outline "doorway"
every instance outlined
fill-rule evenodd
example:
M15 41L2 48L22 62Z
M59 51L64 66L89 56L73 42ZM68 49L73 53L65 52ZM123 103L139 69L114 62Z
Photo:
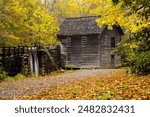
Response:
M111 55L111 67L114 68L115 66L115 55Z

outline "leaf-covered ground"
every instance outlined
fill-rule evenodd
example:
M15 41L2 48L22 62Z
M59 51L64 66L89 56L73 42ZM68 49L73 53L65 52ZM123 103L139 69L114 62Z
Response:
M146 100L150 99L150 76L141 76L127 75L121 70L116 70L116 72L114 75L110 74L99 76L90 77L81 81L79 81L58 86L55 86L49 89L46 89L42 91L40 91L33 95L29 96L16 97L15 99L44 99L49 100L53 99L57 100L61 99L65 100L69 99L70 100L84 99L93 100L99 100L107 99L115 100L113 99L122 100L134 99L139 100Z

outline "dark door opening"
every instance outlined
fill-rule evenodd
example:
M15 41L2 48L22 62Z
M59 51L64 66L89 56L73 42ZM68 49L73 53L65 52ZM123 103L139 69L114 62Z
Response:
M111 55L111 67L114 68L115 66L115 55Z

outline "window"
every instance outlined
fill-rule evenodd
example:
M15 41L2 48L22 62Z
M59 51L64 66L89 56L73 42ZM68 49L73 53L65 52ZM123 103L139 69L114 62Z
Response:
M87 37L85 36L84 35L81 39L81 41L82 47L86 47L87 45Z
M71 47L71 37L68 37L66 38L67 42L67 47Z
M62 43L66 48L67 44L67 41L65 37L63 40L62 38Z
M111 37L111 47L115 47L115 37Z

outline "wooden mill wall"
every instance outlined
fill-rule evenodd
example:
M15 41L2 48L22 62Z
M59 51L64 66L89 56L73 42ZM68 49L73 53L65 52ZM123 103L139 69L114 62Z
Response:
M109 30L105 29L104 31L99 37L100 46L99 50L100 54L100 68L112 68L119 67L121 64L121 56L117 54L116 54L113 52L118 43L120 42L121 36L117 30L113 29L114 30ZM111 38L114 37L115 37L115 47L112 47L111 44ZM112 63L111 58L113 54L114 56L114 66Z
M72 36L71 39L70 47L67 46L67 38L65 37L61 37L62 39L62 41L60 41L61 51L62 56L61 59L62 57L62 62L65 67L87 67L85 68L90 67L99 67L99 52L98 50L99 46L99 42L97 38L97 35L94 36L92 35L85 36L87 37L87 42L85 47L82 46L82 44L81 40L82 36L78 36L80 35L76 36ZM68 53L70 56L70 61L66 60L68 59Z
M111 38L114 37L115 37L115 46L119 43L121 36L119 32L114 28L113 30L109 30L105 29L102 34L83 35L64 36L60 36L58 37L60 46L61 46L61 50L62 66L67 67L87 68L112 68L119 67L121 62L121 58L120 55L113 53L114 47L111 46ZM82 38L85 37L87 38L86 46L83 46L82 43ZM70 40L71 38L71 42ZM69 39L69 43L68 41Z

